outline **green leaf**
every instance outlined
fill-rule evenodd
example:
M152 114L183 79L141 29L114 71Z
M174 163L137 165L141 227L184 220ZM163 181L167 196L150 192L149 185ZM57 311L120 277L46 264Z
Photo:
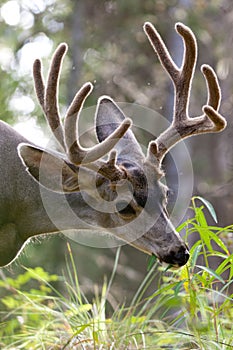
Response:
M99 339L99 336L97 331L93 330L93 334L92 332L93 336L93 339L95 343L98 343Z
M183 285L186 281L187 280L182 280L178 282L174 289L174 292L175 296L178 296L179 292L180 292Z
M177 286L177 282L173 283L168 284L170 285L165 285L165 287L162 287L160 288L148 298L145 300L149 299L152 299L159 295L172 294L173 294L173 287L176 287Z
M205 216L203 212L203 207L199 207L201 208L197 208L197 221L201 227L206 228L208 226Z
M213 270L205 266L203 266L197 265L197 267L205 271L210 275L217 279L218 280L222 283L225 284L225 283L224 279Z
M20 303L18 299L14 299L16 298L9 296L7 296L3 298L2 297L1 302L9 309L14 309L18 307Z
M193 269L195 267L197 259L201 251L202 247L201 243L200 245L199 243L195 248L191 256L190 263L190 267Z
M187 227L189 222L187 221L185 221L179 225L176 229L177 233L178 232L182 231L185 227Z
M208 226L204 227L205 228L198 226L200 225L193 224L193 225L196 229L197 231L200 235L200 237L205 244L209 251L212 252L213 250L210 239L209 230L208 231Z
M216 234L217 233L213 233L212 231L209 231L209 236L210 236L212 240L214 240L217 245L228 255L229 255L229 253L228 249L224 243Z
M142 316L136 317L138 316L132 316L131 319L131 323L133 324L140 323L144 323L146 319L146 316Z
M166 272L174 266L171 264L169 264L165 267L164 272Z
M151 255L149 258L147 268L147 272L149 272L157 260L157 257L155 255Z
M74 336L76 336L81 333L87 328L91 326L91 325L89 322L88 324L84 324L80 326L78 326L78 330L74 333Z
M230 272L233 265L233 255L230 255L230 256L223 260L221 264L217 267L216 272L216 273L221 274L227 270L230 269ZM229 275L230 280L232 279L232 275L230 273L230 277Z
M218 222L216 213L213 206L212 205L209 201L200 196L195 196L194 199L199 199L206 207L210 213L212 217L216 223Z
M85 312L83 313L90 311L92 308L92 304L82 304L83 305L80 305L78 310L80 310L78 311L82 313Z

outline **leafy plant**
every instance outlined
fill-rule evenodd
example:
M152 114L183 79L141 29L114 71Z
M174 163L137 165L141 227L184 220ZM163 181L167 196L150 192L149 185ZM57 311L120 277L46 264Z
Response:
M198 237L190 252L191 256L187 265L178 270L171 270L160 266L154 257L148 260L148 273L128 306L121 305L111 312L111 318L107 317L106 307L110 308L108 298L116 271L121 249L117 250L114 267L109 282L104 281L101 291L96 289L95 298L91 301L82 293L79 283L77 271L69 244L66 277L61 278L54 275L50 275L40 267L33 269L25 269L25 273L19 276L15 280L8 278L0 282L0 288L8 293L0 300L5 309L2 313L2 321L0 329L0 343L1 349L105 349L113 350L128 349L179 349L228 350L233 349L233 319L232 296L227 293L229 287L232 282L233 270L233 256L229 251L224 241L228 234L232 232L232 226L222 228L215 226L208 226L204 212L208 210L216 222L216 214L210 203L200 197L194 197L192 201L192 210L194 215L180 226L178 230L186 229L186 240L190 236L198 233ZM60 280L65 288L65 293L60 293L53 287L53 283ZM211 257L218 257L221 261L216 268L211 267ZM148 288L157 284L158 286L153 294L148 296ZM32 280L37 282L37 287L29 289ZM196 205L201 201L201 206Z

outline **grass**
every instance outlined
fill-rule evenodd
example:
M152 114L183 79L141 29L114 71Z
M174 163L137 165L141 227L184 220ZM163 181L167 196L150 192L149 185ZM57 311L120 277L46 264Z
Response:
M215 221L217 220L214 210L210 203L199 197L194 197L192 201L193 216L181 225L178 230L185 229L187 240L193 233L198 234L198 238L190 250L191 256L187 265L180 269L173 271L163 269L153 257L148 261L148 273L128 306L120 305L113 311L108 300L117 267L121 249L117 250L114 266L110 280L104 282L100 291L96 287L94 299L90 301L82 292L71 250L68 244L67 272L62 281L65 292L61 294L53 287L53 283L61 278L55 275L50 275L40 267L33 269L25 268L25 272L14 279L6 278L0 282L1 292L6 295L1 299L2 308L0 331L0 349L75 349L87 350L156 349L179 349L228 350L233 349L233 317L232 296L228 292L233 276L233 256L225 243L233 230L232 226L223 228L216 226L208 226L204 213L207 209ZM221 260L216 268L211 267L209 262L211 257L217 257ZM148 296L148 288L154 285L157 280L160 284L153 294ZM32 280L36 283L36 287L30 289L30 284Z

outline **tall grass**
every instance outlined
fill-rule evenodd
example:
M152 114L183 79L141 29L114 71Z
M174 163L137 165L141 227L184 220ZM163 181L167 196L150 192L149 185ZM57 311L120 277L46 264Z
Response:
M178 270L168 270L160 266L154 257L148 261L148 273L128 306L120 305L114 310L110 311L108 298L117 268L120 253L120 249L117 250L114 267L109 282L104 281L101 289L96 291L94 299L89 301L80 288L77 271L69 245L68 246L67 273L62 282L66 292L61 294L53 286L53 282L61 278L55 275L50 275L40 267L33 269L25 268L25 272L14 280L9 278L0 281L1 292L8 292L0 301L5 310L1 312L0 339L0 349L89 349L103 350L124 349L181 349L229 350L233 348L233 312L232 297L229 293L229 288L232 282L233 272L233 256L230 252L225 242L233 230L232 226L223 228L216 226L208 226L204 213L207 209L215 221L217 220L214 210L210 203L199 197L194 197L192 201L193 217L184 222L178 229L186 231L186 241L194 232L198 236L190 251L191 256L187 265ZM148 288L154 285L156 280L159 285L152 295L148 296ZM211 266L210 260L216 256L220 261L217 267ZM37 287L30 290L29 285L32 280L36 281Z

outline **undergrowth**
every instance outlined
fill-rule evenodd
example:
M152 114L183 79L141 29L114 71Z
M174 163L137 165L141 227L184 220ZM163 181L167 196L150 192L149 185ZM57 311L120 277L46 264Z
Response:
M40 267L32 269L26 267L24 272L15 279L5 278L0 281L0 292L5 292L5 296L1 300L1 310L0 339L0 349L56 349L106 350L137 349L179 349L228 350L233 349L233 317L232 296L229 291L233 275L233 257L226 243L233 230L232 226L226 227L208 226L204 212L206 208L216 222L217 220L214 210L210 203L199 197L194 197L192 201L193 217L185 222L177 229L186 231L186 240L195 233L199 235L190 250L190 258L187 265L177 270L171 270L160 266L154 257L148 260L148 273L128 306L120 305L109 314L109 306L108 297L111 292L112 283L116 272L120 253L120 248L116 254L115 263L110 280L102 284L102 290L96 292L94 299L89 301L80 288L76 267L68 244L67 274L61 279L66 292L61 294L53 287L53 283L60 278L56 275L50 275ZM147 290L154 285L156 280L159 285L152 295L148 296ZM213 268L210 261L214 257L219 259L219 264ZM37 287L30 290L29 285L32 280L36 281Z

